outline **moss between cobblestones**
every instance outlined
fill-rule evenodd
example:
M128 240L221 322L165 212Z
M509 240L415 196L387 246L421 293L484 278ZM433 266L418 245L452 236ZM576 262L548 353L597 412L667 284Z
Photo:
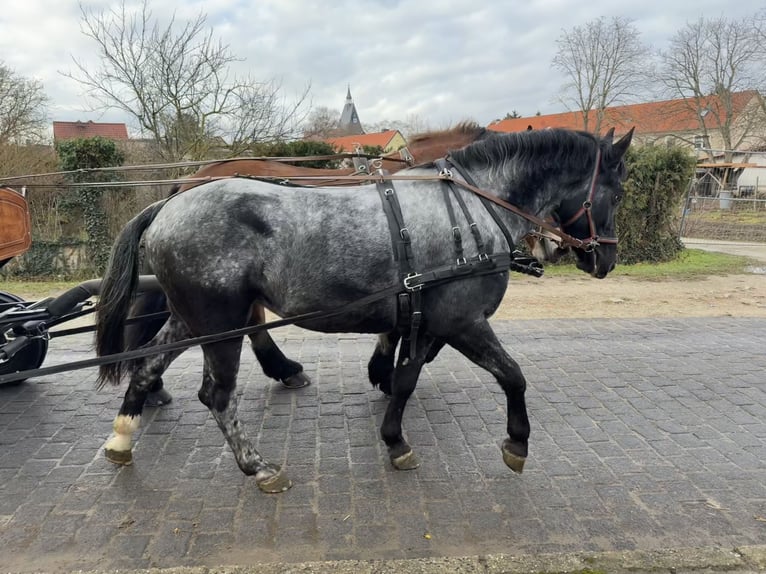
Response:
M760 546L743 546L733 549L715 548L672 549L649 551L524 555L515 556L503 555L474 556L454 558L434 558L403 560L353 560L328 562L256 564L249 566L191 567L126 571L121 569L120 574L347 574L440 574L444 573L465 574L646 574L660 572L679 574L703 572L707 574L726 573L749 574L766 571L766 545Z

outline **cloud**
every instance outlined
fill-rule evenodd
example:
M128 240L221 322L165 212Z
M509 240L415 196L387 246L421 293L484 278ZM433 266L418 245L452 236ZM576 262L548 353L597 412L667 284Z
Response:
M215 33L242 61L233 66L236 73L264 80L280 79L286 94L298 94L310 82L313 104L341 110L349 84L363 124L405 119L413 114L435 127L468 118L487 123L513 110L523 115L563 111L556 96L564 80L550 66L561 31L601 16L621 16L634 19L645 43L661 48L685 22L703 16L721 16L721 2L672 3L648 0L628 6L597 0L586 4L573 0L529 0L525 3L498 2L482 3L470 0L404 2L397 0L339 0L335 2L262 0L208 0L174 4L151 2L153 13L166 23L174 11L178 23L204 12ZM41 80L52 101L51 119L74 120L79 119L126 120L116 111L88 109L82 87L59 73L73 69L72 57L90 67L99 65L95 43L80 32L80 7L57 0L19 2L0 16L0 51L6 64L21 74ZM751 16L761 7L747 2L727 6L727 18ZM89 9L111 9L118 4L104 0L92 0L84 4Z

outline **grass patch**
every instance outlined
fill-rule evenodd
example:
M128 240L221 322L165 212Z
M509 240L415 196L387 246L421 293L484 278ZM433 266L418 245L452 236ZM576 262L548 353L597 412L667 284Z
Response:
M648 280L679 280L714 275L740 274L745 272L746 266L756 264L751 258L693 249L684 249L676 260L660 263L642 263L631 265L618 265L609 276L620 276ZM0 286L0 290L20 296L27 300L34 300L57 295L81 283L81 281L22 281L4 280ZM554 265L546 265L545 272L546 276L561 277L571 276L584 277L584 273L576 268L572 262Z
M618 265L609 276L618 276L649 280L679 280L714 275L740 274L745 272L747 266L755 263L752 259L745 257L693 249L684 249L675 260L659 263L641 263L630 265ZM546 275L555 277L562 276L584 276L583 272L579 270L572 264L546 265L545 270Z
M0 284L0 291L8 292L21 297L27 300L36 300L51 296L55 296L62 293L71 288L78 285L83 281L70 281L20 280L3 280Z
M714 211L695 213L690 214L689 218L694 220L721 223L737 223L747 225L761 225L766 224L766 210L756 211Z

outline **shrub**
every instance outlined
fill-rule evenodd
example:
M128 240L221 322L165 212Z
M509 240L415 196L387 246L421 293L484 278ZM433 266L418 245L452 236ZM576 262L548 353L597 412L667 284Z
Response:
M688 183L693 174L695 159L687 151L677 147L669 148L658 146L642 146L629 149L626 160L629 175L625 185L625 196L618 210L616 223L619 239L618 250L620 262L624 264L672 260L683 248L678 236L678 222L680 210Z

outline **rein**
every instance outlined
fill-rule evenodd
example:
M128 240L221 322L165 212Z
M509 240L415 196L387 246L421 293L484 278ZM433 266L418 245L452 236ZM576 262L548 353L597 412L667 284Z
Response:
M372 160L378 159L412 165L413 159L408 149L405 147L398 151L400 157L347 152L325 155L287 157L283 156L274 157L262 156L240 157L211 160L206 160L175 162L160 164L146 164L97 168L84 168L73 170L14 176L0 178L0 183L20 180L77 174L86 174L104 172L148 171L152 170L196 167L240 161L269 161L283 163L317 161L326 161L338 159L361 158ZM113 182L112 187L116 184L141 185L172 183L178 183L178 180L160 180L158 181L132 182ZM106 183L104 182L84 182L76 185L80 187L85 185L98 187L97 183ZM34 187L53 187L53 186L36 186ZM63 187L62 184L54 187Z

